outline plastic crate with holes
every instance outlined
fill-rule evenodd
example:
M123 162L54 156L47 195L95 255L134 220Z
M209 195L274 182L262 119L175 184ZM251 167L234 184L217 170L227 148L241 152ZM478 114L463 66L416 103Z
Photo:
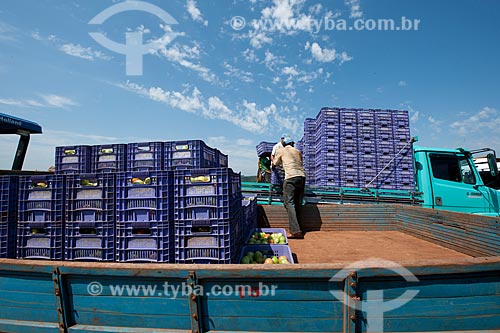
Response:
M17 240L17 257L27 259L39 259L62 260L63 256L64 233L65 217L65 202L66 192L65 185L65 175L39 175L35 176L23 176L19 178L18 207Z
M92 147L87 145L79 145L77 146L62 146L56 147L55 162L55 172L59 174L66 173L86 173L91 172Z
M220 150L216 149L216 165L214 166L221 167L228 167L228 155L222 153ZM218 165L217 163L218 161Z
M122 172L126 171L127 157L127 144L106 144L104 145L98 145L92 146L92 159L91 172Z
M17 210L18 180L20 179L16 176L0 176L0 258L15 258L16 254L16 232Z
M243 229L244 231L241 236L244 237L244 235L257 227L258 218L257 213L258 206L257 208L257 197L253 196L254 197L249 197L243 198L242 203Z
M115 173L89 173L89 174L67 175L67 203L65 237L65 260L96 261L114 261L114 255L116 206L116 194Z
M290 247L287 245L281 245L269 244L267 245L247 245L242 248L240 254L236 263L245 264L293 264L295 263ZM277 261L275 262L265 262L266 259L276 257ZM261 256L256 256L256 252L260 252ZM245 256L249 259L244 259ZM283 261L281 260L287 258Z
M144 221L142 222L117 222L116 229L116 262L158 262L169 263L174 261L173 249L174 245L173 238L173 221L160 222L154 221Z
M143 142L141 143L127 143L127 171L131 172L142 171L159 171L163 170L164 166L164 142Z
M165 170L197 168L202 168L219 167L219 160L217 160L217 156L216 149L209 147L201 140L189 140L185 141L179 141L165 142L164 146L165 156Z
M232 171L230 168L211 168L207 169L196 169L176 170L174 173L174 220L178 222L194 220L202 220L217 221L223 219L230 219L237 212L241 209L241 175Z
M265 141L261 142L256 146L257 156L266 155L270 155L274 146L277 143L275 142L263 142Z
M122 262L172 262L173 232L173 204L174 200L173 185L173 171L162 171L152 172L129 172L117 174L117 185L116 260Z
M233 263L239 254L239 250L242 244L241 240L244 230L242 220L242 212L240 209L231 219L221 219L217 221L207 220L194 220L179 222L175 222L175 263L214 264L226 264Z

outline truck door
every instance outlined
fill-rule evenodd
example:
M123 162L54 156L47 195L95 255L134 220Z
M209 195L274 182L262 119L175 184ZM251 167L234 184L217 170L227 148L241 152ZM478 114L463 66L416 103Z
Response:
M477 186L478 181L472 165L470 165L469 159L465 155L444 153L430 153L429 157L431 169L431 181L433 192L433 200L434 208L471 213L489 212L489 194L486 187L482 186Z

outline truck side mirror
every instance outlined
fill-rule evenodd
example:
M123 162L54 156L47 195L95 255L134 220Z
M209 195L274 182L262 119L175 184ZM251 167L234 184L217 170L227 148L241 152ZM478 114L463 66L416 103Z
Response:
M495 151L487 155L487 159L490 171L491 176L496 177L498 174L498 169L497 164Z

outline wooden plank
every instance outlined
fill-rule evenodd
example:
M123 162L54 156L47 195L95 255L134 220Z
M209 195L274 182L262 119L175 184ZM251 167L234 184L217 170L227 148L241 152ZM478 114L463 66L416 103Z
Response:
M495 314L491 315L457 317L452 316L448 317L439 317L417 316L410 318L384 318L383 326L384 332L440 332L457 331L480 330L483 332L492 332L489 330L498 330L500 317ZM360 332L368 332L367 322L360 317L359 326Z
M414 298L427 298L434 299L456 297L489 296L500 295L500 274L491 273L490 275L484 274L479 276L475 274L462 274L434 276L419 276L419 282L408 282L402 279L376 278L360 279L358 285L358 294L362 296L366 295L366 290L384 290L384 299L388 300L396 298L402 295L407 290L412 289L420 291Z
M202 316L203 327L211 332L217 331L234 332L250 332L254 331L277 332L342 332L343 328L341 319L321 319L315 318L311 319L304 313L301 314L300 319L288 317L284 312L281 316L270 320L266 317L265 320L259 320L259 318L239 317L226 317Z
M238 300L221 300L209 297L203 300L203 313L207 314L211 317L247 317L265 321L266 320L271 321L277 318L283 319L287 317L290 318L302 318L306 312L308 318L315 318L319 319L334 318L342 319L343 311L343 304L339 301L312 301L306 300L290 302L288 301L254 301L252 297Z
M54 294L42 293L38 293L15 291L0 291L0 307L5 307L12 306L22 308L31 308L48 309L52 310L56 308L56 300Z
M0 304L0 312L2 319L17 320L21 321L28 319L35 322L45 322L58 323L58 318L57 313L55 308L51 311L47 311L47 309L34 307L35 308L30 308L10 306L6 307Z
M189 308L187 299L169 299L161 297L133 297L121 296L117 297L109 296L75 296L72 298L73 308L77 311L104 313L121 313L124 315L151 315L180 316L189 314Z
M93 333L97 332L104 333L128 333L132 332L137 333L192 333L191 329L187 330L177 330L166 328L143 328L135 327L113 326L109 326L87 325L74 325L68 329L68 332L73 333Z
M289 282L271 281L260 281L268 290L263 290L258 297L249 297L247 285L255 289L259 289L259 285L256 281L244 280L237 281L233 280L224 281L226 280L210 281L208 282L200 281L204 291L212 293L214 286L230 286L234 293L228 294L221 294L216 296L218 300L236 300L244 298L250 298L256 302L273 300L274 301L299 301L304 300L313 301L334 301L336 300L330 292L332 290L343 290L342 282L330 282L323 280L308 279L305 281L293 281ZM221 291L218 287L216 291Z
M59 324L57 323L42 322L25 320L11 320L2 318L0 321L0 331L3 332L29 333L37 332L38 333L52 333L59 332Z
M151 315L139 315L117 312L95 311L85 311L77 310L75 314L75 324L81 325L112 326L118 326L134 328L136 327L143 328L167 328L177 330L191 330L191 325L188 311L185 316Z

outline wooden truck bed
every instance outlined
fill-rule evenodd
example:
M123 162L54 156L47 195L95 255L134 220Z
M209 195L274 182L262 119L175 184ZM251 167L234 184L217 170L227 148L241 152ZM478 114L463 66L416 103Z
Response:
M301 240L293 239L288 242L298 263L325 263L350 262L373 258L384 259L394 261L439 259L470 258L470 256L418 238L409 235L398 231L312 231L305 234L305 239Z

